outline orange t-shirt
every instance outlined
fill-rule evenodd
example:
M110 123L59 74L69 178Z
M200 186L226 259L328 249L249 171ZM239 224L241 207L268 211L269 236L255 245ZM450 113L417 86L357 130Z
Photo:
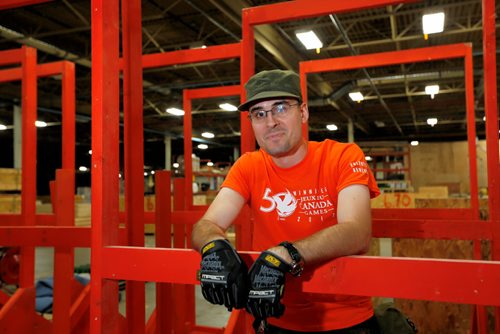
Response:
M253 249L259 251L275 246L285 240L294 241L302 239L337 222L336 214L338 193L348 185L359 184L368 186L372 198L380 193L375 180L365 160L364 154L357 145L340 143L332 140L326 140L322 142L309 142L307 154L303 161L290 168L280 168L273 162L271 157L263 150L244 154L236 162L222 185L236 191L242 195L250 206L254 218ZM370 297L339 295L331 296L326 299L323 295L320 301L299 292L287 289L283 301L286 307L284 315L278 319L272 318L268 321L276 326L297 331L321 331L345 328L367 320L374 314Z

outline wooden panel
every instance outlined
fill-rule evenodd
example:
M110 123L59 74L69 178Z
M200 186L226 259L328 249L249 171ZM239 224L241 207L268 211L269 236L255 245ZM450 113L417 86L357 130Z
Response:
M0 168L0 191L21 191L21 170L12 168Z
M470 325L471 305L466 305L415 300L406 300L400 299L395 301L396 305L414 321L418 328L420 333L433 334L448 333L465 334L470 332ZM452 240L427 240L405 239L393 239L393 256L410 257L441 258L448 259L473 259L473 241ZM465 199L451 199L416 199L415 204L417 208L464 208L469 206L469 200Z
M21 199L20 195L14 194L16 195L0 195L0 213L20 213L21 211Z

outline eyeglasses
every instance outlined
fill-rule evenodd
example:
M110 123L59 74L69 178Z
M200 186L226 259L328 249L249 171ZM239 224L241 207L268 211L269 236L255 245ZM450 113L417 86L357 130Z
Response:
M275 118L281 119L286 117L291 107L299 105L300 103L291 104L287 102L283 102L273 106L270 110L265 110L261 109L251 110L249 112L249 117L252 122L258 123L262 123L266 120L268 112L271 112L272 116Z

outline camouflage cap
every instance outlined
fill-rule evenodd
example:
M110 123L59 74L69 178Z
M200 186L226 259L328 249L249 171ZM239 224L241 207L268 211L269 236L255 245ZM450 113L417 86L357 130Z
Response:
M300 79L297 73L289 70L265 70L267 71L262 71L252 76L245 85L247 100L238 107L238 111L246 111L254 104L260 101L283 97L292 98L302 101L302 97L300 83Z

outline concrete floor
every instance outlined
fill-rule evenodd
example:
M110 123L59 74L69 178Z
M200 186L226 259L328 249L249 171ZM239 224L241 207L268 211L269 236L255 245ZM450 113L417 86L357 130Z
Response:
M217 305L213 305L205 301L203 297L199 286L195 286L196 323L198 325L214 327L225 327L230 314L224 307ZM45 278L53 276L53 264L54 252L53 248L37 247L35 253L35 281ZM146 282L146 304L145 306L146 318L147 320L155 307L155 284L151 282ZM75 248L75 267L88 264L90 263L90 250L85 248ZM120 313L125 314L126 305L125 291L122 291L121 301L119 305ZM150 247L154 247L154 236L146 236L146 246Z

